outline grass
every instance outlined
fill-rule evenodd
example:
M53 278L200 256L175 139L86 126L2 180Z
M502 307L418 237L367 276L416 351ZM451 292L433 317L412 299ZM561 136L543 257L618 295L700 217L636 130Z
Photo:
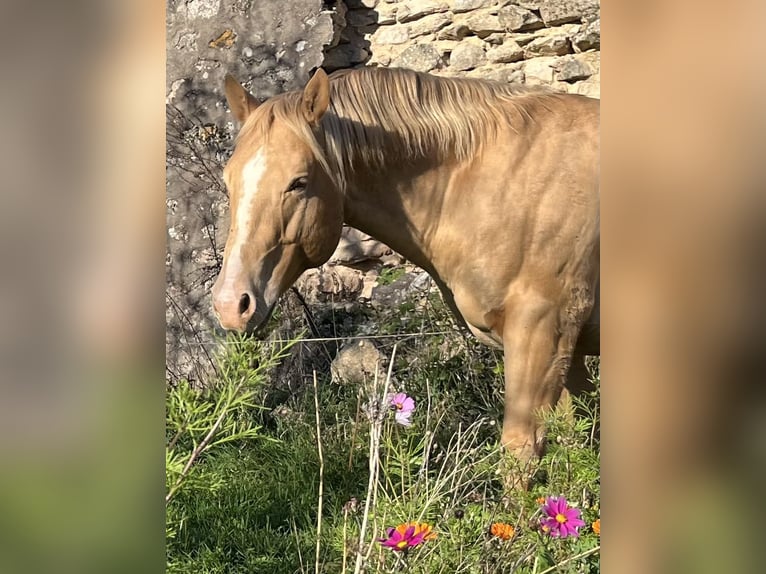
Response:
M221 431L246 433L219 442L194 461L190 476L168 504L168 572L293 574L299 572L352 573L359 562L361 572L465 573L494 573L599 572L598 539L590 524L599 517L598 393L584 398L578 406L585 416L574 417L566 406L546 414L550 443L546 456L527 471L534 477L529 491L507 491L503 483L514 462L497 447L502 410L502 356L451 330L447 335L378 340L377 345L391 362L391 380L367 380L355 385L332 382L323 353L305 352L307 343L295 344L289 351L311 359L294 362L265 345L236 340L227 345L218 376L206 390L184 390L190 403L205 398L209 401L246 377L247 400L229 414L235 422ZM422 297L374 317L382 332L449 331L450 320L438 297ZM537 497L562 494L581 510L586 525L578 538L554 539L540 532L541 507ZM404 553L396 553L375 542L389 528L408 521L428 522L438 537ZM403 391L417 400L411 427L398 426L382 401L386 384L389 391ZM492 522L511 523L516 534L505 542L488 533ZM194 451L200 439L175 448L177 457ZM321 532L317 538L320 484L322 489ZM169 417L175 417L173 403L175 390L169 390ZM257 402L270 408L243 407ZM315 371L318 381L316 392L311 380ZM321 446L321 474L317 430Z

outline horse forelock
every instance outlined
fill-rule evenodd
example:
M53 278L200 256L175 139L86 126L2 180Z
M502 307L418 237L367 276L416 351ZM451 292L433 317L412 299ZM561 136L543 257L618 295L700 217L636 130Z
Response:
M474 156L503 129L522 131L525 124L533 119L533 110L560 95L542 88L463 78L447 78L396 68L361 68L353 70L343 70L330 75L330 108L322 119L319 129L313 131L300 111L301 90L290 92L273 97L257 108L243 127L240 139L253 132L266 139L273 121L284 122L308 147L327 174L342 189L358 164L380 169L391 163L424 158L466 160Z

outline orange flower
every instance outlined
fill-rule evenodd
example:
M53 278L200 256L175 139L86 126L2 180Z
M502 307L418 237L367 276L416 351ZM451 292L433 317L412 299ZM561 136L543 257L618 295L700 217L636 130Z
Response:
M435 539L437 536L436 532L434 532L429 524L425 523L411 523L415 525L415 536L422 535L423 540L427 540L426 541Z
M592 528L596 535L600 537L600 518L598 519L592 523Z
M508 540L512 538L515 532L515 530L512 525L505 523L493 523L490 528L490 531L492 535L499 538L503 540Z
M541 505L545 503L546 502L546 498L544 497L538 497L537 499L536 497L536 502Z

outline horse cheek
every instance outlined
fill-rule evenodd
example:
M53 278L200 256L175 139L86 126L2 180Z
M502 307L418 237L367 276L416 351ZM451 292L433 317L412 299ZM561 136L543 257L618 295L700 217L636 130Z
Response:
M331 257L337 246L341 235L343 220L341 211L333 209L329 206L317 204L310 207L307 216L307 221L311 223L306 227L307 232L302 242L304 251L312 266L318 266L323 264Z

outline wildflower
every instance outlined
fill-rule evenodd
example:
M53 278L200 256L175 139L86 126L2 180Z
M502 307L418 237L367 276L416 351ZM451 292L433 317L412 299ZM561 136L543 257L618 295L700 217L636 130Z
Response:
M503 540L508 540L512 538L515 532L515 530L512 525L505 523L493 523L490 528L490 531L492 535L499 538Z
M543 505L545 502L545 497L538 497L537 499L536 497L536 502L541 505Z
M396 422L405 426L410 426L411 424L410 418L415 408L415 404L414 399L408 396L404 393L397 393L390 396L390 405L395 411L395 418Z
M600 537L600 518L598 519L592 523L592 528L596 535Z
M564 538L568 536L577 537L579 536L578 528L585 525L581 518L581 512L579 509L570 507L568 503L564 497L548 497L543 509L548 516L541 521L542 529L551 536Z
M381 544L396 551L402 551L420 544L426 541L436 539L436 533L432 531L431 526L426 523L412 523L399 524L396 528L389 528L387 531L387 537L378 539Z

